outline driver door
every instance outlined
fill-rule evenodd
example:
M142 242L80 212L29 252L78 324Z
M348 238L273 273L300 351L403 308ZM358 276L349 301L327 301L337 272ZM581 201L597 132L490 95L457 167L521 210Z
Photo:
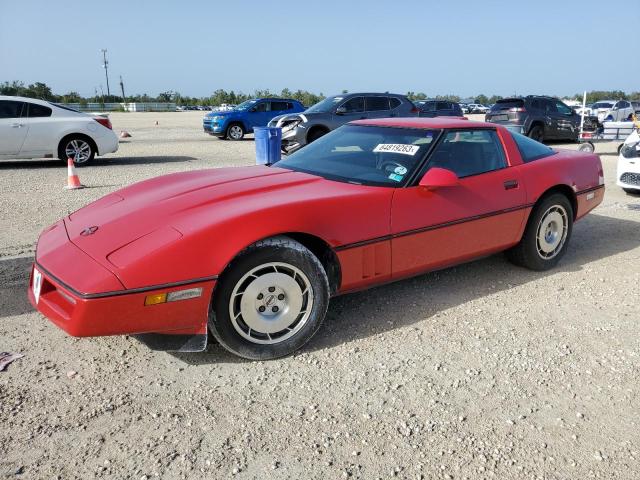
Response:
M347 123L354 120L365 119L365 101L363 96L357 96L347 100L336 109L335 118L340 125Z
M28 131L28 125L25 118L26 114L25 102L10 100L0 100L0 155L16 155L20 152Z
M392 242L392 275L394 279L444 267L496 252L516 243L525 217L525 193L518 167L508 167L503 146L496 131L475 129L471 130L445 131L431 154L425 172L434 167L444 168L453 171L459 178L459 185L430 190L418 185L396 190L393 198L391 218Z
M249 125L248 126L252 129L255 127L263 127L267 125L269 120L270 102L268 101L263 101L253 106L249 111L247 117Z

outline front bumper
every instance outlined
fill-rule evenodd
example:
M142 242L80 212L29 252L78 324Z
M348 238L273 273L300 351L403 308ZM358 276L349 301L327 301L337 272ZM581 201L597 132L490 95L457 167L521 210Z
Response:
M294 128L290 130L282 132L282 147L284 150L289 152L294 151L300 148L306 144L307 128L303 125L299 125Z
M31 271L28 295L31 304L41 313L57 326L74 337L82 337L116 335L128 335L146 333L158 333L187 335L206 334L209 303L216 280L190 283L188 285L168 286L146 289L126 290L101 294L82 295L53 275L36 262ZM145 298L151 295L183 290L187 288L202 288L202 295L197 298L155 305L145 305ZM42 276L39 296L36 301L33 286L35 268Z
M219 121L213 121L206 118L203 122L203 131L211 135L218 136L223 136L226 130L224 123Z
M622 188L629 189L640 190L640 158L625 159L622 155L618 159L616 179L616 184Z
M28 297L33 307L70 335L78 337L151 333L160 333L174 335L206 335L210 301L216 281L216 276L204 278L132 289L126 289L114 274L106 269L73 244L68 238L63 222L59 222L41 234L36 251L36 261L32 268L29 284ZM198 288L202 289L200 296L152 305L145 305L148 296ZM36 268L39 273L40 280L34 292L34 272Z

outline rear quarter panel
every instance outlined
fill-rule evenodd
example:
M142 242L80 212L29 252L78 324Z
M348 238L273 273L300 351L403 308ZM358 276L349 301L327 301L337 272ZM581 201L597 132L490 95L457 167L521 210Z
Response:
M598 155L581 152L558 149L556 154L545 158L522 164L520 167L525 184L527 195L527 202L533 205L550 189L557 186L567 186L574 192L578 209L574 213L577 220L601 203L604 192L604 182L601 162ZM595 191L594 195L588 194Z

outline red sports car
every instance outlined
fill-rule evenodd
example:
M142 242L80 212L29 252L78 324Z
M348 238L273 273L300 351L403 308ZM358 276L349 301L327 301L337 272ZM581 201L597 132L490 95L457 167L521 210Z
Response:
M72 336L135 335L154 349L197 351L205 349L209 332L229 351L249 359L270 359L289 354L307 343L323 322L330 297L450 266L505 250L513 263L539 271L554 267L566 250L574 223L601 202L604 194L603 173L598 155L556 150L493 124L454 119L369 119L346 124L272 166L212 169L173 174L144 181L105 196L47 228L40 236L29 289L30 302L43 314Z

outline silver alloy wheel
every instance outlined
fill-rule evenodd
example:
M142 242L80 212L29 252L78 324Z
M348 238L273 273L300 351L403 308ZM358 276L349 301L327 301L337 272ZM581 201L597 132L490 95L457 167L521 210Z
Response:
M83 163L87 161L91 156L91 147L86 141L79 139L75 139L67 143L65 150L66 157L73 159L75 163Z
M553 258L561 251L566 239L568 231L568 215L565 209L559 205L552 205L542 216L537 229L536 238L536 243L537 251L541 258L548 260Z
M293 336L303 328L310 316L314 300L313 288L307 276L299 269L290 264L279 262L272 262L255 267L244 275L237 283L232 292L229 303L229 312L232 324L237 333L250 342L260 344L276 344L284 341Z
M228 132L228 136L234 140L238 140L242 138L244 133L242 127L238 125L233 125L229 128Z

